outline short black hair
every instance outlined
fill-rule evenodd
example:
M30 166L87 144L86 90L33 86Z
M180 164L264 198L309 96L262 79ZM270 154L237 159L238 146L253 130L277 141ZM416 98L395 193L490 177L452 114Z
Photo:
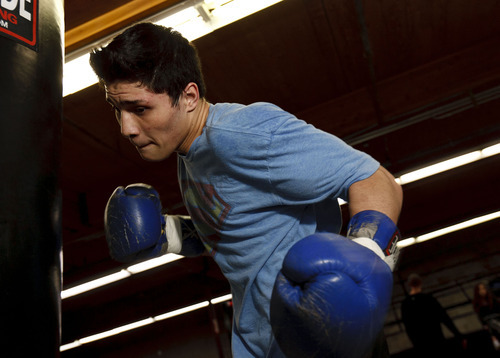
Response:
M411 287L418 287L422 286L422 279L418 274L414 273L413 273L411 274L410 274L407 281L408 281L408 285Z
M189 82L197 83L201 99L205 97L206 90L201 68L201 63L196 48L178 32L170 28L146 22L142 22L130 27L116 37L106 46L93 50L90 55L90 64L102 85L108 85L118 81L138 82L147 87L155 93L165 93L172 98L172 102L176 105L183 91Z

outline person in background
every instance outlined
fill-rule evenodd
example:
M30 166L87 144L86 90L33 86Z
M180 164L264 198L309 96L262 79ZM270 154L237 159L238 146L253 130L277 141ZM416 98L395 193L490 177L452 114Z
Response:
M450 352L441 325L444 324L461 342L464 347L466 342L463 336L459 331L445 310L437 300L431 295L423 292L423 283L422 278L417 274L413 273L409 275L407 282L410 290L409 295L403 300L401 308L402 320L409 338L413 345L414 350L418 357L448 357Z
M486 282L479 282L474 288L473 307L480 321L486 330L490 333L493 345L496 350L500 350L500 302L496 296L494 296Z

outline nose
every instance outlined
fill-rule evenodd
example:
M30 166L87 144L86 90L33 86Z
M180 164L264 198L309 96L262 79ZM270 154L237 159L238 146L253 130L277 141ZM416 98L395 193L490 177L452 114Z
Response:
M137 122L132 115L126 112L127 111L122 111L120 121L121 133L124 137L128 138L132 138L136 136L140 133L140 128Z

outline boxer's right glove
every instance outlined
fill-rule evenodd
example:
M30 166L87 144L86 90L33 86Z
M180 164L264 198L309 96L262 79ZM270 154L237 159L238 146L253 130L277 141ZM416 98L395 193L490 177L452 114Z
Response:
M143 259L156 257L168 252L181 254L187 256L194 256L199 255L205 250L190 219L184 216L162 215L162 207L158 192L152 187L146 184L134 184L124 187L117 187L109 199L105 209L105 234L111 257L120 262L131 262Z
M277 277L271 299L270 316L274 336L283 353L290 358L314 357L359 358L368 353L382 328L391 299L392 287L392 273L388 266L373 252L342 236L328 233L317 233L301 240L293 245L285 257L282 268Z

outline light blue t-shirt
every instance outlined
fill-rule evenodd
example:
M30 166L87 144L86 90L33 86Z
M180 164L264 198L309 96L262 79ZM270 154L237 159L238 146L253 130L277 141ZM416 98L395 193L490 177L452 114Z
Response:
M234 314L232 346L234 358L277 356L269 351L274 343L269 316L269 303L275 279L286 253L295 242L317 231L338 232L342 224L337 198L347 199L348 188L352 183L367 178L377 170L379 163L369 156L352 148L336 137L319 130L272 104L260 103L248 105L222 103L210 106L208 118L202 133L193 143L187 155L178 155L178 177L185 205L205 245L228 280L232 289Z

